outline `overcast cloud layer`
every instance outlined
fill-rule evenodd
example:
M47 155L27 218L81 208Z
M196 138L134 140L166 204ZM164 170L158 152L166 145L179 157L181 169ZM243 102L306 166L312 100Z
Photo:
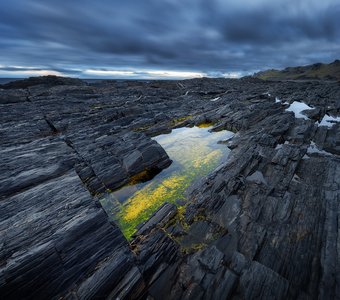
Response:
M144 77L193 77L202 75L213 76L237 76L268 68L276 68L320 62L330 62L340 57L340 0L334 0L190 0L38 0L0 0L0 77L7 77L51 74L93 78L98 77L123 77L127 78Z

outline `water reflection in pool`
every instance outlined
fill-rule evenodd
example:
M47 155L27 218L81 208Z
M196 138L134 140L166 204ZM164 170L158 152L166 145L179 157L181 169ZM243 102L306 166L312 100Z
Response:
M149 218L164 202L168 202L178 204L180 200L185 200L185 193L188 188L198 180L205 176L213 170L226 159L229 153L229 149L223 144L218 142L230 139L234 134L228 131L213 132L209 132L210 127L203 126L202 128L196 127L190 128L186 127L172 130L171 134L163 134L153 138L163 147L173 162L169 167L158 174L151 181L126 186L112 193L107 197L101 201L104 208L118 223L125 236L129 239L136 230L136 226Z

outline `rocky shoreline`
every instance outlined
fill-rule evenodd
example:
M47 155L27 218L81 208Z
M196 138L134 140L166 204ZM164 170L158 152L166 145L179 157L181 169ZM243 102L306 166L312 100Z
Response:
M198 79L179 81L103 81L90 84L80 80L54 77L42 77L0 85L0 158L0 295L5 299L116 299L332 299L340 297L340 205L340 124L335 122L333 126L319 126L325 114L340 116L340 88L337 82L272 82L251 78L235 80L227 79ZM150 138L156 134L168 132L173 128L196 125L212 121L215 130L227 129L238 133L227 146L232 150L230 158L192 190L184 211L171 204L164 204L139 230L134 239L128 243L115 223L110 221L99 202L101 196L127 183L136 175L145 170L159 171L170 165L171 161L163 148ZM307 118L297 118L285 109L295 101L301 101L314 108L306 112Z

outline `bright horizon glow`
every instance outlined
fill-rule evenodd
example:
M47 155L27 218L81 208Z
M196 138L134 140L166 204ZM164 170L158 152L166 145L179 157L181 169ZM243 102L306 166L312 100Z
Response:
M109 70L103 70L87 69L82 72L83 74L87 74L97 76L110 76L108 77L115 76L134 76L135 74L134 72L130 71Z
M182 71L164 70L146 70L142 69L130 70L114 70L88 69L81 72L85 75L92 75L97 77L101 77L103 76L108 77L121 78L123 77L147 79L160 78L167 78L165 79L174 78L178 79L189 78L201 78L208 75L207 74L199 72Z
M53 70L37 70L33 67L29 67L25 68L28 70L22 70L18 67L12 67L13 69L18 68L18 70L0 70L0 77L5 78L15 78L29 77L40 76L54 75L55 76L66 76L66 75L60 72ZM0 68L4 68L4 66L0 66Z
M69 77L76 77L86 79L161 79L185 79L209 77L238 78L243 76L242 72L201 72L197 71L165 70L139 69L95 69L95 68L80 70L82 69L73 69L63 68L59 71L42 67L26 66L10 66L0 65L0 78L24 78L34 76L44 76L51 75Z
M160 71L154 70L156 71L146 71L146 74L148 74L151 76L169 78L174 78L172 77L179 78L201 78L207 75L208 74L196 72L178 71L158 70Z

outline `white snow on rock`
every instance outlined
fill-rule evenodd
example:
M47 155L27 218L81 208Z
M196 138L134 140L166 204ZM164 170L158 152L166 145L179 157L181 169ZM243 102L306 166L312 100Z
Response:
M320 126L325 126L330 128L337 123L340 123L340 117L333 117L326 114L325 114L323 118L319 124L317 125Z
M313 109L313 108L302 102L295 101L285 110L288 111L294 112L295 116L295 118L302 118L306 120L310 119L305 115L302 112L302 111L307 110Z
M320 150L317 146L313 141L311 141L310 145L307 150L307 153L310 154L311 154L315 153L320 154L331 156L332 156L334 155L324 150Z

